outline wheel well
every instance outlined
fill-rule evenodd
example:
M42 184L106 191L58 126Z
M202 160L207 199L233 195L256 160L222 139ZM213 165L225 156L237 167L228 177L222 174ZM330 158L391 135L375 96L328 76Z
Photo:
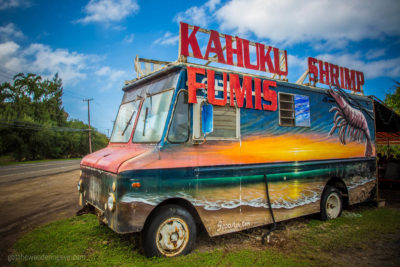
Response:
M146 227L151 220L155 215L161 207L171 204L177 205L182 207L184 208L191 214L197 225L204 227L204 226L198 213L194 206L187 200L180 198L170 198L157 205L151 212L147 218L145 222L144 227Z
M348 190L346 185L343 181L342 179L335 177L333 178L331 178L327 183L325 187L329 185L330 186L332 186L338 189L340 192L343 199L343 203L347 206L349 203L349 199ZM325 189L323 190L325 191Z

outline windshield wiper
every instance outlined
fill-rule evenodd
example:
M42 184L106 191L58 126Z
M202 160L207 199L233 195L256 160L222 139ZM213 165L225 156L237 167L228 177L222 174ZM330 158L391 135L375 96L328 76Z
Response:
M135 110L130 117L127 123L126 124L126 125L121 135L123 136L128 128L129 124L130 126L131 121L133 118L136 112Z
M143 132L143 136L145 136L146 123L148 114L148 107L146 107L145 116L144 121Z

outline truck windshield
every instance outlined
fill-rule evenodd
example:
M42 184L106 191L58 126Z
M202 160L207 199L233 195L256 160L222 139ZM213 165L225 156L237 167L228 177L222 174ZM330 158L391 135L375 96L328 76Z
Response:
M168 113L173 93L173 89L147 97L144 102L141 109L138 121L133 138L133 142L141 142L152 143L159 142L161 139Z
M110 142L128 142L131 135L135 120L137 116L140 100L136 100L121 105L118 114L113 130Z

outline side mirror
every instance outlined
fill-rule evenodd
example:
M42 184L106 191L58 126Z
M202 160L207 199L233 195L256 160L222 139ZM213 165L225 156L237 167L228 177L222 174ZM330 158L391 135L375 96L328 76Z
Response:
M204 136L212 132L213 132L213 106L210 104L205 104L201 106L201 113L202 131L204 135Z

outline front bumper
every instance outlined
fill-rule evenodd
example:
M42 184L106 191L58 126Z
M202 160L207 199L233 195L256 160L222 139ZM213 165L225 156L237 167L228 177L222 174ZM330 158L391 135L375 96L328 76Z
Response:
M99 220L106 224L114 231L118 233L129 233L141 231L148 215L151 212L152 208L146 207L142 207L141 203L133 202L120 202L120 197L131 189L127 188L127 184L120 181L122 178L115 174L88 167L81 167L82 171L80 181L81 181L80 188L79 201L81 206L86 206L88 205L94 207L94 212L99 218ZM111 194L115 200L113 209L109 208L108 200Z

